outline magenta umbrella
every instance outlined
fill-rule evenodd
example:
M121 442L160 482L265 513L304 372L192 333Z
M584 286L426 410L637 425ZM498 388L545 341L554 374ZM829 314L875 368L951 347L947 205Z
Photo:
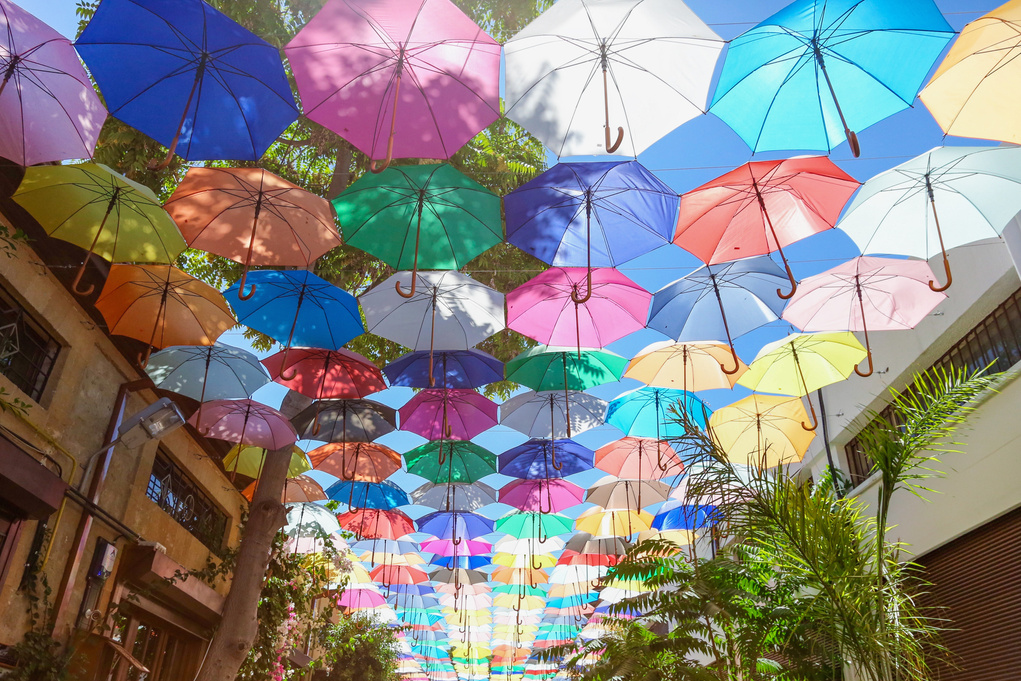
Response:
M373 159L385 159L380 168L373 162L372 171L379 172L395 157L446 159L500 116L499 93L500 45L448 0L330 0L285 48L307 117L337 133Z
M599 268L591 270L591 289L586 286L587 268L551 268L507 294L508 327L547 345L570 346L580 347L602 348L630 333L644 328L652 295L614 268ZM590 295L584 296L581 292L587 288Z
M250 399L240 400L215 400L207 403L189 419L189 423L197 429L202 436L274 450L293 444L297 441L297 433L288 419L277 410Z
M581 503L585 492L581 487L561 479L533 479L531 480L514 480L503 487L499 492L499 501L526 512L557 513Z
M456 440L468 440L497 424L498 405L473 390L440 388L422 390L400 409L400 429L412 432L431 440L451 439Z
M359 610L372 609L380 607L385 607L387 603L385 597L373 589L377 588L373 584L371 588L355 588L363 585L352 585L347 587L337 600L337 607L346 608L352 610Z
M873 359L868 336L868 331L912 329L946 298L945 294L933 291L929 284L935 277L927 261L860 256L820 274L804 279L783 313L783 318L804 331L863 331L869 371L863 372L856 365L855 372L864 377L873 373Z
M70 41L39 19L7 0L0 0L0 66L4 69L0 92L0 155L24 166L53 161L91 158L107 113L99 99Z

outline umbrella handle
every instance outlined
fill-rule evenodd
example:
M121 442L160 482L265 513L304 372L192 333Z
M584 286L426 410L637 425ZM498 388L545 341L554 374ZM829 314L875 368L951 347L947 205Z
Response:
M947 254L943 250L943 260L946 277L946 283L941 286L937 286L935 281L929 281L928 284L930 289L935 292L942 292L947 290L952 284L953 279L950 265ZM942 236L940 236L941 241L942 243Z
M342 458L342 463L341 478L347 481L353 481L357 472L357 459L358 457L357 452L354 458L354 465L349 472L344 464L346 460L346 453ZM317 432L313 434L317 434ZM352 493L353 495L353 488Z
M281 363L282 368L279 376L282 380L289 381L297 377L297 368L294 366L288 368L284 368L286 364L287 355L290 348L289 346L285 348ZM288 374L288 369L290 369L290 373Z
M806 396L808 400L809 404L812 423L811 425L801 422L803 429L810 432L815 431L818 427L819 424L818 421L811 398Z
M87 289L80 289L79 286L85 271L88 259L87 255L78 271L75 278L72 283L72 290L76 295L84 297L93 293L95 286L90 284Z
M138 358L137 356L139 366L144 370L147 366L153 347L150 343L144 353L138 353Z
M604 48L603 55L603 63L602 68L603 74L604 96L604 108L605 120L604 124L605 146L607 153L611 154L615 152L622 142L624 134L623 127L618 126L616 141L611 144L611 127L609 121L608 82L608 66Z
M412 281L410 289L406 294L404 291L400 281L395 281L395 291L402 297L408 299L412 298L415 294L417 285L417 271L412 271Z
M549 538L548 534L545 533L542 523L540 518L538 525L537 532L537 537L540 543L545 543Z
M784 300L788 300L794 296L798 288L798 284L788 263L781 249L780 254L783 260L788 279L791 285L791 289L788 293L784 293L780 288L776 288L777 295Z
M530 554L530 565L532 569L537 570L542 569L542 564L536 565L535 562L535 556L534 554Z
M867 358L868 368L868 372L862 372L859 368L860 364L854 366L855 373L862 377L867 377L872 375L874 369L873 364L873 360L871 351L868 351Z
M540 514L548 514L553 512L553 505L552 495L551 488L547 482L547 492L546 497L549 503L547 510L543 510L542 495L541 484L540 480L540 487L539 510Z
M589 266L586 276L586 292L584 296L580 296L576 286L572 287L571 300L577 305L583 304L591 298L592 292L592 270Z
M239 283L238 294L238 299L244 301L251 299L254 295L257 287L254 283L247 294L244 293L248 271L247 266L243 272Z
M855 373L862 377L867 377L872 375L874 369L871 349L869 340L863 301L863 297L860 286L860 283L856 275L856 286L862 318L862 323L865 340L865 348L867 352L868 372L863 372L859 369L860 363L854 367Z
M822 72L842 124L844 129L845 136L854 158L860 158L860 146L857 135L854 131L850 130L830 79L826 68L821 49L816 41L813 38L813 48L815 56Z
M737 355L735 348L731 344L730 348L732 356L734 360L734 369L729 369L721 363L721 369L724 373L728 375L732 375L738 372L740 368L740 361Z
M395 84L394 99L392 108L390 129L387 144L386 156L381 166L374 159L370 163L370 171L376 175L386 170L392 161L395 132L395 126L404 59L404 49L402 45L401 54L398 63Z

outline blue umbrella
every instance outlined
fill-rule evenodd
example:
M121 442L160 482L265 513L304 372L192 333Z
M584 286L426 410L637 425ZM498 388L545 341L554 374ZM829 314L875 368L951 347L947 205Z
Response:
M327 488L326 493L330 499L347 503L350 508L369 508L387 510L410 503L407 495L402 489L392 482L385 481L377 483L358 481L340 481Z
M702 428L706 426L711 410L698 398L694 394L681 390L653 387L643 387L624 394L610 402L607 410L606 423L619 429L627 435L654 438L658 440L683 437L686 431L682 423L677 422L674 412L679 406L696 423Z
M356 298L312 273L304 270L259 270L248 274L248 282L254 285L253 293L248 300L238 298L238 283L231 286L225 293L231 302L240 323L265 334L289 348L293 345L338 350L346 343L365 331L361 318ZM290 380L297 372L292 368L290 377L281 372L281 379ZM286 350L280 366L287 367Z
M649 314L648 327L661 332L678 341L702 341L726 337L734 359L734 369L723 367L724 373L735 374L740 366L732 339L779 318L786 302L777 296L777 289L789 283L785 272L766 255L718 265L707 265L665 286L654 294Z
M417 388L442 387L454 389L472 389L503 380L503 363L491 355L476 349L467 350L437 350L432 353L433 359L431 363L429 351L420 351L407 353L382 369L392 385ZM430 366L432 366L432 380L430 380Z
M486 566L490 564L490 557L485 555L479 555L475 556L459 556L455 557L449 556L436 556L429 562L433 565L440 566L447 569L461 568L466 569L478 569Z
M175 151L188 160L236 159L257 161L284 130L297 119L298 111L277 49L201 0L103 0L75 45L98 84L110 113L169 148L166 165Z
M472 539L493 532L493 521L474 513L453 511L438 511L418 518L418 531L429 534L440 539L452 539L457 543L464 539Z
M804 149L829 151L846 138L856 158L860 153L855 133L911 105L922 82L937 57L955 34L932 0L798 0L730 42L710 110L728 124L754 151Z
M676 225L679 199L676 193L636 161L614 162L560 163L506 196L504 202L508 242L543 261L555 266L587 266L591 275L591 267L612 267L638 257L670 242ZM588 297L580 296L576 302L583 302Z
M682 501L673 500L663 505L655 517L653 523L654 528L660 530L694 530L714 523L715 506L686 504Z
M560 439L553 441L546 439L534 438L500 454L498 460L499 472L504 475L525 479L558 478L589 470L593 467L594 455L593 451L569 439ZM552 459L555 452L556 464L561 467L557 469Z

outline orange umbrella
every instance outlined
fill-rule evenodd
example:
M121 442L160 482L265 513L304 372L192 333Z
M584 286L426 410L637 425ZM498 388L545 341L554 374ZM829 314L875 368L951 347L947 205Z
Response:
M149 346L144 356L139 355L139 361L144 368L152 349L180 345L212 345L221 334L236 325L236 321L221 294L210 286L170 265L134 265L116 264L111 266L104 288L95 305L104 318L111 334L125 336L146 342Z
M370 482L380 482L401 468L401 454L390 448L376 443L356 442L327 443L309 452L313 468L328 473L344 480L358 480Z
M330 204L325 200L261 168L191 168L165 205L191 247L217 254L243 264L244 269L238 290L239 297L244 300L252 296L255 286L245 295L245 282L249 266L307 266L317 258L341 243Z
M317 482L305 475L300 475L286 480L281 499L281 503L290 503L324 501L328 500L328 496ZM241 493L245 498L252 501L258 482L254 481Z

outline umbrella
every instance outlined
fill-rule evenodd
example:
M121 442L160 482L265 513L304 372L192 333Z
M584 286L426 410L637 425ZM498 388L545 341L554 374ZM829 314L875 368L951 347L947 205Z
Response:
M568 542L565 548L565 552L569 551L582 555L586 554L616 556L623 556L628 550L627 542L617 536L597 537L583 530L572 537ZM598 509L590 509L589 515L598 514Z
M799 425L807 421L808 415L801 400L797 398L753 394L741 400L715 411L709 424L712 435L730 462L758 466L763 469L800 461L803 457L815 435L814 431L807 431Z
M366 589L353 589L349 587L340 595L337 601L337 606L350 611L357 610L368 610L385 607L386 601L382 594Z
M407 354L384 367L383 372L393 386L421 388L434 387L439 380L440 387L461 389L468 388L478 388L491 383L503 380L505 365L494 357L477 349L466 350L437 350L431 354L427 351L420 351Z
M580 514L576 520L575 525L578 530L598 538L615 537L631 537L637 532L650 529L654 517L645 511L628 509L608 510L595 506Z
M0 86L0 155L22 166L30 166L46 162L92 157L106 113L70 42L46 24L8 0L0 1L0 63L4 68L3 80Z
M638 352L629 363L623 377L637 380L653 387L680 389L684 391L696 391L716 389L730 389L748 368L739 359L738 370L730 375L723 370L725 361L730 361L732 355L728 346L713 341L689 342L661 341L651 344Z
M292 345L337 350L364 331L356 298L307 270L262 270L250 273L249 279L253 284L253 295L248 298L240 298L240 283L233 284L225 293L239 296L232 306L238 314L238 322L267 335L285 346L285 351L280 359L281 367L287 367L287 351ZM292 368L290 373L281 373L281 378L291 381L298 373Z
M587 155L619 152L634 157L680 124L703 113L713 71L724 42L683 3L671 0L629 0L611 3L593 3L571 0L551 7L506 43L506 115L543 141L558 156ZM618 126L615 141L611 133L611 115Z
M562 438L568 431L568 423L573 433L578 434L603 424L606 402L586 393L575 391L534 392L529 391L510 398L501 405L501 424L534 438Z
M103 0L75 45L98 84L112 115L169 148L166 164L175 152L188 161L221 159L256 160L299 115L277 49L201 0L183 0L170 4L156 0Z
M456 541L463 539L475 539L483 535L493 532L493 521L474 513L453 511L439 511L422 516L418 521L418 532L429 534L439 539L452 539Z
M715 506L691 504L681 500L670 500L661 507L654 520L653 527L658 530L695 530L711 525L715 522ZM805 410L801 405L802 413ZM754 396L760 398L765 396Z
M515 554L528 553L539 554L550 553L562 550L565 544L565 540L558 537L547 537L543 542L536 538L518 538L508 535L495 542L494 549L501 552Z
M666 501L671 491L670 485L657 480L619 480L612 476L606 476L598 481L586 494L585 501L601 507L609 511L622 510L640 510L645 506Z
M324 472L344 480L357 480L369 482L381 482L401 468L401 456L391 448L376 443L356 441L357 442L328 443L310 451L308 455L313 468Z
M550 268L507 294L507 327L547 345L574 346L580 351L581 347L601 348L626 335L644 327L651 297L649 293L615 269L605 268L591 270L573 268ZM582 286L585 281L586 295L582 296Z
M301 475L291 479L286 479L281 496L281 502L285 504L304 502L324 501L329 500L321 486L317 482L305 475ZM253 498L258 481L254 481L242 493L250 502Z
M795 396L806 396L824 386L847 379L856 365L867 357L866 351L851 332L829 333L794 334L763 347L738 383L752 390ZM812 415L812 425L802 424L806 430L814 430L818 424L810 397L809 402Z
M438 440L418 446L404 454L408 472L417 475L435 483L471 483L496 472L495 457L493 453L471 442L464 440Z
M685 468L671 445L656 439L630 436L609 443L596 450L594 456L594 467L618 477L638 480L647 479L659 479L682 472Z
M581 503L584 490L576 485L561 479L537 479L535 480L514 480L506 484L499 492L499 501L524 511L540 512L540 514L557 513Z
M498 405L473 390L440 388L442 389L426 389L419 392L400 409L401 429L415 433L431 440L442 439L469 440L497 424Z
M593 451L569 439L554 440L534 438L520 445L512 448L499 455L499 472L504 475L524 479L558 478L590 470L593 464Z
M869 257L859 257L803 281L801 290L784 311L783 318L805 331L828 331L847 330L863 332L869 368L865 373L856 366L854 371L865 378L873 373L873 360L868 334L868 330L892 330L913 328L946 298L945 294L933 291L927 284L935 279L927 262Z
M834 226L844 205L860 184L825 157L800 157L783 160L750 162L681 196L680 213L673 241L709 265L777 252L783 261L791 288L790 292L776 291L781 298L789 299L798 288L783 247Z
M290 351L288 367L284 367L285 351L262 360L276 382L315 400L361 398L386 389L382 372L367 358L346 349L332 350L317 348L294 348ZM286 371L294 376L288 380L282 376Z
M284 415L275 409L249 399L241 400L217 400L208 402L202 410L191 417L188 422L203 436L263 448L267 450L276 450L295 443L297 438L294 428Z
M245 350L217 342L213 345L199 346L180 346L168 347L152 355L144 370L157 388L177 393L196 400L201 403L208 399L236 399L249 397L257 390L269 382L269 378L256 356Z
M953 283L947 251L957 246L988 238L998 237L1021 208L1020 173L1021 147L938 147L876 176L866 182L848 207L838 225L855 243L863 254L898 254L928 259L941 253L948 283L940 287L930 284L934 291L944 291Z
M346 497L348 505L352 508L367 509L390 510L396 507L410 504L408 496L402 489L393 483L385 480L380 482L346 481L340 481L327 488L326 493L330 499L341 501Z
M384 168L392 158L448 158L499 116L500 46L448 0L333 0L320 9L285 48L308 118L341 135L371 159L385 158ZM382 170L373 162L373 170Z
M470 484L448 483L441 484L427 483L421 486L411 493L410 497L416 504L446 511L453 511L472 512L490 504L497 503L497 492L486 484L479 482Z
M221 334L235 326L236 322L221 294L210 286L170 265L112 265L103 289L95 305L103 317L111 334L126 336L147 343L146 355L139 355L139 362L144 368L153 347L161 348L174 345L212 345Z
M681 438L687 433L684 423L678 421L678 410L687 414L688 418L700 427L704 428L710 412L708 408L701 400L691 393L672 389L649 387L644 387L623 394L609 403L606 416L606 423L617 428L626 434L647 437L653 437L657 440L668 438Z
M345 243L365 251L397 270L411 270L411 290L405 293L398 285L397 292L410 299L415 292L418 268L458 270L474 258L504 240L499 197L447 164L390 167L379 174L365 174L332 201L341 223Z
M369 442L396 429L396 410L369 400L340 399L317 401L295 416L292 421L303 439L315 439L341 443L356 442Z
M734 374L741 370L741 364L733 345L732 339L779 318L785 302L774 294L775 289L788 281L786 276L772 260L764 256L718 265L707 265L665 286L654 294L647 326L679 341L687 341L726 337L734 364L733 369L723 368L725 373Z
M1008 2L966 25L929 82L919 93L919 97L947 135L1021 143L1021 133L1017 125L1019 110L1013 98L1003 96L1019 76L1014 58L1021 43L1021 13L1016 2Z
M730 42L710 110L726 122L755 151L794 149L830 150L846 138L856 158L860 154L856 132L910 106L925 76L954 33L932 0L797 0Z
M187 245L170 216L164 211L152 190L113 171L105 165L90 163L69 165L51 165L28 168L13 198L35 218L50 236L67 241L87 250L71 287L78 295L87 296L93 291L93 285L84 290L78 288L90 256L94 253L111 262L139 262L172 263Z
M522 553L497 552L493 554L492 561L493 564L505 567L541 569L550 568L555 565L556 560L552 555L540 553L538 554L530 552Z
M223 458L222 463L224 470L232 474L239 473L247 477L256 478L261 477L267 451L264 447L238 444L233 447ZM306 454L300 447L295 446L292 450L290 463L287 472L287 478L293 478L311 470Z
M415 528L410 518L405 514L395 510L365 509L357 509L337 516L337 520L342 528L354 534L361 539L396 539L414 532Z
M286 523L282 531L290 537L296 538L301 536L332 535L340 532L341 528L337 521L336 516L324 506L313 502L296 502L287 510Z
M568 517L556 514L541 514L534 512L513 512L498 519L495 523L495 529L510 536L520 538L536 538L541 542L553 536L568 534L573 531L573 521Z
M409 585L422 583L428 579L427 573L417 568L411 566L382 564L375 568L369 573L371 578L387 587L398 584Z
M164 206L180 228L190 247L207 251L241 263L244 267L238 286L238 294L243 300L252 296L254 289L244 294L249 266L308 266L318 258L341 243L328 203L323 199L261 168L217 168L191 167Z
M477 556L491 553L492 545L486 542L467 539L463 537L454 537L454 538L423 540L421 550L446 557L467 556Z

